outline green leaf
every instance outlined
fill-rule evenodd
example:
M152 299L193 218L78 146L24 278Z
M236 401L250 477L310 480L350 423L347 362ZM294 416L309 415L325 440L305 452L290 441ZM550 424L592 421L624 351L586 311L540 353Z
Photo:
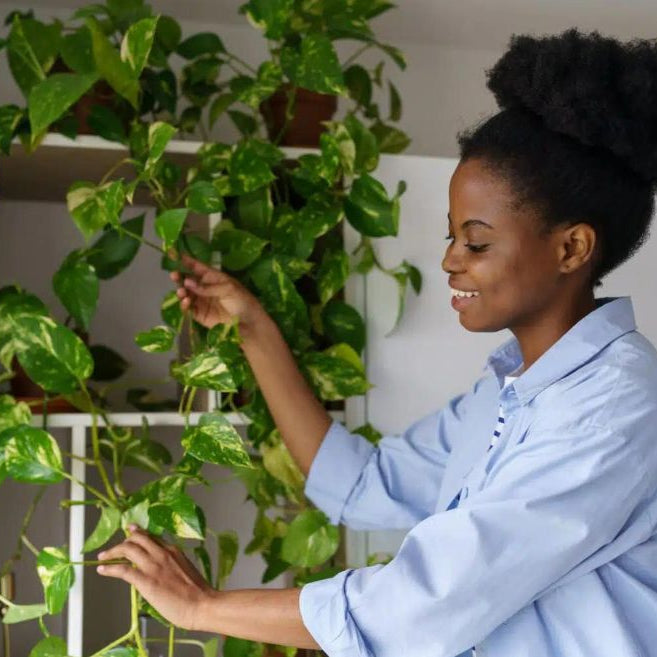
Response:
M244 448L242 439L231 423L219 412L202 414L198 426L190 427L184 431L181 441L183 446L187 452L202 461L222 465L250 466L250 459Z
M252 233L261 238L267 238L272 217L273 211L273 206L270 187L266 186L245 194L241 195L237 198L237 211L239 219L239 227Z
M281 65L284 72L292 82L299 86L316 92L337 95L346 95L347 93L340 64L331 40L326 35L310 33L301 40L300 50L285 45L281 50Z
M127 144L127 137L123 121L111 108L100 105L93 105L87 120L88 125L94 133L106 140Z
M219 590L223 588L226 580L232 572L236 562L239 548L239 541L237 533L233 531L228 531L217 534L218 548L218 570L215 588Z
M83 554L97 549L106 543L115 533L120 528L121 516L121 511L112 507L103 507L101 511L101 516L95 528L85 542L82 550Z
M128 64L132 73L135 78L139 77L147 61L153 45L158 17L149 17L132 24L126 33L121 46L121 60Z
M196 34L186 39L179 44L176 50L177 54L184 58L189 60L194 59L202 55L226 53L226 51L220 38L215 33L207 32Z
M69 590L74 581L74 572L68 556L61 548L47 547L42 549L37 558L37 571L44 589L46 606L49 614L56 614L60 613L67 599Z
M10 395L4 394L0 396L0 433L4 432L7 428L15 427L22 424L29 424L32 418L32 414L29 406L24 402L18 402Z
M175 243L179 236L189 211L187 208L178 208L165 211L157 216L155 220L155 230L159 237L163 240L165 249L171 248Z
M210 107L208 120L211 129L222 114L223 115L231 104L235 103L235 96L231 93L225 93L217 96Z
M45 431L25 425L20 425L3 432L3 438L9 437L4 447L5 466L7 474L17 481L27 483L49 484L60 482L63 478L61 472L63 468L60 450L54 438Z
M107 346L98 344L88 347L94 362L94 368L90 378L95 381L112 381L121 377L129 367L129 363L119 354L115 351Z
M364 320L356 309L350 305L334 298L323 308L321 316L325 334L332 342L349 344L356 352L360 353L364 348L366 336L366 332Z
M193 499L181 492L178 496L164 503L155 503L149 507L148 513L150 521L179 537L203 540L205 535L205 521L202 510L196 504Z
M356 147L356 155L354 163L354 172L359 173L368 172L374 170L378 166L379 156L379 152L377 140L373 133L367 128L353 115L348 115L344 121L344 125L347 129Z
M38 618L48 613L47 608L45 604L34 604L30 605L11 605L7 610L2 619L3 624L14 624Z
M354 181L348 197L344 201L344 207L346 216L351 225L363 235L374 237L392 236L397 235L400 211L398 198L389 199L384 186L378 181L368 174L364 173Z
M125 531L133 524L143 529L148 529L149 523L149 516L148 511L150 504L149 500L145 499L124 511L121 517L121 528Z
M52 635L42 639L33 647L28 656L29 657L66 657L68 653L66 641L60 637Z
M221 265L233 271L242 270L249 266L259 258L267 242L248 232L240 230L225 229L217 232L214 237L212 242L213 248L221 252L222 256Z
M91 246L87 260L95 269L98 278L106 280L116 276L127 268L133 260L140 247L140 241L134 237L130 236L126 231L140 237L143 235L144 221L145 215L143 214L120 223L120 228L112 227L101 235L99 239Z
M301 363L321 399L333 401L364 394L371 388L371 384L367 381L363 365L355 351L346 344L334 346L322 352L310 352L303 355ZM337 346L342 348L336 351Z
M79 251L73 251L64 261L53 277L53 288L57 296L68 312L75 320L78 326L88 330L92 318L96 310L99 294L99 281L93 266L82 257Z
M305 477L297 465L292 458L288 450L283 442L279 441L275 445L263 444L260 449L263 456L263 464L266 470L276 479L285 485L290 496L296 499L302 498L305 481Z
M195 555L201 566L203 574L205 580L210 584L212 583L212 567L208 551L204 546L198 546L193 549Z
M248 137L252 135L257 130L257 124L253 116L237 110L232 110L227 112L228 114L237 129L243 136Z
M177 295L175 290L171 290L165 297L161 306L161 319L177 333L181 330L183 319L183 314L180 305L180 300Z
M75 31L64 36L61 43L60 54L64 62L70 69L76 73L83 74L95 73L96 71L93 53L92 36L87 26L83 26Z
M358 105L367 106L370 104L372 97L372 84L370 76L366 69L359 65L355 64L344 70L344 80L350 96Z
M47 317L22 315L13 320L16 334L18 360L30 378L46 390L51 392L70 393L76 391L80 382L86 380L93 372L93 360L86 346L77 335L65 327L57 324Z
M330 558L337 551L339 544L339 531L337 527L330 524L325 514L318 510L307 510L298 515L289 526L287 533L283 539L281 550L281 555L285 561L297 566L308 567L320 565Z
M293 0L249 0L241 9L246 15L250 22L257 28L263 30L265 38L273 40L280 40L284 35L293 12Z
M321 263L317 272L317 287L320 300L322 304L326 303L339 291L343 288L349 275L349 259L347 253L340 249L332 251L330 250L325 251Z
M393 83L389 81L390 104L390 108L389 119L393 121L399 121L401 117L402 111L402 103L400 95L397 89Z
M218 653L218 638L216 637L205 642L202 649L203 653L203 657L217 657Z
M399 153L405 150L411 142L410 138L402 131L397 128L378 122L371 127L372 132L375 136L378 143L379 151L383 153Z
M202 214L210 214L222 212L225 208L225 206L223 198L215 186L210 181L197 181L188 187L188 193L186 201L187 207L194 212Z
M11 147L11 142L14 136L15 131L23 117L23 111L17 105L5 105L0 107L0 152L9 155Z
M263 643L255 642L249 640L226 636L223 648L223 657L264 657L265 653L265 647Z
M169 351L173 348L176 335L175 331L167 326L158 326L146 331L138 333L135 337L136 344L144 351L151 353L161 353Z
M145 168L148 171L152 170L155 165L161 158L168 144L177 131L175 127L167 123L161 121L157 121L149 126L148 137L148 143L149 153Z
M61 23L57 22L47 25L31 18L25 20L15 15L7 43L7 52L9 65L14 79L26 98L34 86L46 78L46 74L54 64L59 48L61 37Z
M384 44L377 44L381 50L382 50L389 56L390 56L400 69L403 70L406 68L406 62L404 54L398 49L392 46Z
M99 77L95 72L82 74L72 73L63 73L53 75L35 85L30 92L28 102L28 110L32 133L33 142L35 142L38 136L45 132L50 125L56 121L93 86Z
M363 436L370 442L375 445L379 442L383 435L380 431L376 430L369 422L353 430L352 433L358 434Z
M238 389L228 364L218 349L210 349L194 356L185 363L174 364L171 369L172 376L185 385L189 386L206 388L223 392L233 392Z
M235 194L241 194L253 191L271 183L275 178L270 166L268 159L261 154L256 144L251 141L247 141L239 144L235 150L229 164L229 169L231 188Z
M87 18L87 24L91 32L94 59L99 73L117 93L128 101L136 111L139 107L138 99L139 93L139 81L128 64L122 61L119 53L114 47L104 33L101 26L95 18Z
M181 40L182 32L180 24L170 16L163 15L159 17L156 28L155 39L156 43L167 53L170 53L176 49Z
M75 223L87 241L99 230L107 224L117 224L125 202L125 190L122 181L113 181L100 186L87 182L78 182L73 184L67 193L67 205Z

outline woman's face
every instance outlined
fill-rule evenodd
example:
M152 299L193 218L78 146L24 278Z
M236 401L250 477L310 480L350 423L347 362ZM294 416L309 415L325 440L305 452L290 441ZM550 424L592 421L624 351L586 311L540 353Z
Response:
M488 332L532 326L541 320L559 300L558 289L561 278L559 274L557 240L559 231L541 234L542 225L530 208L518 207L512 189L504 179L495 175L481 160L471 159L459 164L451 179L449 191L449 242L442 264L443 269L448 273L450 288L465 291L476 291L479 295L455 301L461 324L470 331Z

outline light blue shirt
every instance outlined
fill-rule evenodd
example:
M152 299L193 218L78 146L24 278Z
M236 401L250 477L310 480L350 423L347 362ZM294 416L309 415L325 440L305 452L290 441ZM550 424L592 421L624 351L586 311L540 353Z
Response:
M478 657L657 657L657 350L637 329L630 297L596 299L596 309L578 322L512 383L502 389L505 375L519 367L523 358L515 337L490 354L483 375L468 392L455 397L441 410L414 423L400 436L385 436L377 447L333 422L313 462L306 484L306 495L332 519L355 529L411 528L394 559L388 564L347 570L334 577L303 586L299 605L304 624L329 657L452 657L469 655L475 645ZM501 404L506 426L494 448L487 451Z

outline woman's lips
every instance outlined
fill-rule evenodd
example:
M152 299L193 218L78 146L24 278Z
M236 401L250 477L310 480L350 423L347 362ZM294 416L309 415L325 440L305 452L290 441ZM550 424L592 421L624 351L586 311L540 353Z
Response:
M462 311L474 302L479 298L479 296L465 297L453 296L451 300L451 304L454 309L458 311Z

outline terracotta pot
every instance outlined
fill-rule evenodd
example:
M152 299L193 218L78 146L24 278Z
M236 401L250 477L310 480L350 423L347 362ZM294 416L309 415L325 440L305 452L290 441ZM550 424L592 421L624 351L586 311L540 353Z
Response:
M293 117L280 138L279 145L286 146L298 146L315 147L319 146L319 139L321 134L325 129L321 122L331 120L337 109L337 96L322 94L297 87ZM287 92L291 87L287 84L281 86L274 94L260 105L260 111L265 121L269 137L273 141L278 138L285 125L285 116L288 99Z

